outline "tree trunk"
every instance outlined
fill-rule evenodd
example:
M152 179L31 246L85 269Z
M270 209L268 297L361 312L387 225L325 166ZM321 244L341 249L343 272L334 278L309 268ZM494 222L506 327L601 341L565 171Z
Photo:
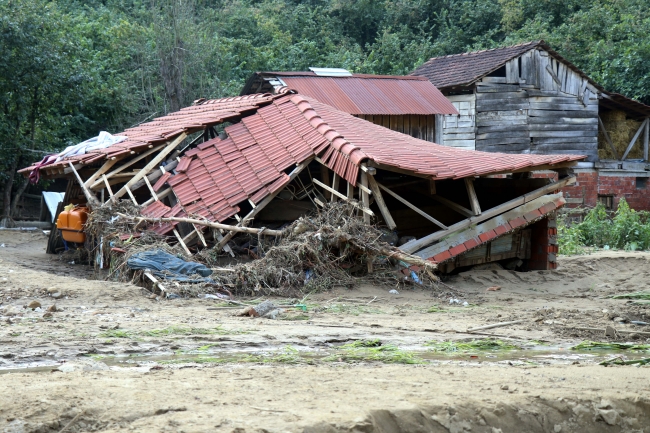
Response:
M29 184L29 177L24 177L13 198L10 209L10 218L17 218L16 212L18 204L22 195L28 186Z
M7 179L4 186L3 197L3 207L2 218L0 221L0 227L14 227L13 221L10 216L11 216L12 202L12 191L17 165L17 160L14 160L10 168L6 173Z

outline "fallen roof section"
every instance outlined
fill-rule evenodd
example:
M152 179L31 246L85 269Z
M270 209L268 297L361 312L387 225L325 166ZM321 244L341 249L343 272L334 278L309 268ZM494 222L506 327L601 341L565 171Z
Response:
M343 111L355 115L419 115L458 114L457 110L427 78L412 76L386 76L359 74L348 76L323 76L310 72L257 72L250 77L242 91L242 95L263 91L274 92L286 87Z

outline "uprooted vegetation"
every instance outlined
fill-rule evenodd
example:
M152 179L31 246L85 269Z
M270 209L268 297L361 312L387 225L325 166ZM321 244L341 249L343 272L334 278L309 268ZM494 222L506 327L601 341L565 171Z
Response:
M386 233L376 226L365 223L353 205L339 202L328 204L313 215L300 218L282 230L282 236L274 237L260 235L250 240L255 240L257 259L240 262L228 268L219 267L210 277L210 282L175 282L170 286L174 293L191 296L200 293L223 293L236 296L267 295L289 296L329 289L336 285L351 288L362 282L396 288L406 284L437 289L437 278L433 273L435 266L416 257L408 255L382 241ZM101 207L90 215L87 228L93 246L101 246L103 255L110 264L109 278L125 281L142 281L144 272L129 269L126 261L136 253L158 249L184 258L180 247L171 245L167 238L146 230L142 223L135 218L116 217L117 213L137 216L138 210L128 202L122 201L112 207ZM213 249L205 248L191 259L213 269L219 266L219 253ZM409 271L407 276L399 270L410 267L416 275Z

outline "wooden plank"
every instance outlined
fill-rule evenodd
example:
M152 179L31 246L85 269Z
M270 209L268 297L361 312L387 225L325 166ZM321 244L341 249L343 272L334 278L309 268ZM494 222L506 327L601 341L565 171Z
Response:
M324 184L329 185L330 181L329 171L330 171L327 165L321 163L320 168L320 172L321 180ZM324 196L326 200L330 200L331 195L329 191L325 191Z
M175 235L179 243L182 247L188 256L192 256L192 254L183 240L176 228L174 228L173 231L174 235Z
M508 153L515 154L524 153L528 153L530 146L529 141L522 142L518 143L502 144L496 144L492 143L488 144L483 143L483 141L478 141L476 149L478 151L489 152Z
M562 104L571 104L582 105L580 101L575 98L577 97L569 96L530 96L529 100L532 106L533 103ZM596 101L588 103L590 105L598 105Z
M346 201L349 201L346 195L342 194L339 192L334 190L330 187L321 182L317 178L312 178L312 182L332 194L336 195L340 198ZM353 202L350 203L365 213L369 217L375 214L367 207L358 205ZM362 172L362 175L369 176L368 174Z
M534 137L532 140L533 143L543 143L550 144L554 143L558 144L570 142L573 143L584 143L593 144L597 143L597 136L593 136L589 137Z
M478 82L476 89L477 94L485 94L505 92L516 92L522 90L520 85L506 84L498 84L484 83Z
M145 182L151 194L155 201L157 201L159 200L154 190L147 177L145 176L143 179Z
M446 236L458 231L487 220L533 200L537 198L555 191L575 182L576 178L571 176L545 186L487 210L481 214L461 221L451 226L446 230L435 232L420 239L414 240L405 244L400 247L401 250L408 253L412 253L421 249Z
M474 126L473 124L472 126L466 127L446 128L444 131L445 136L450 135L469 133L475 133Z
M502 131L500 132L491 132L479 134L475 135L477 140L486 139L509 138L528 137L528 131Z
M547 64L546 67L547 72L551 75L551 77L559 87L561 85L561 81L551 66Z
M169 152L170 152L182 142L187 136L186 132L182 132L177 138L160 150L158 154L135 176L125 185L117 192L115 193L115 197L118 198L125 194L127 188L131 186L145 176L165 158Z
M475 140L474 139L460 140L453 140L446 138L444 140L445 146L469 149L473 150L475 148L476 144Z
M470 202L471 208L475 215L481 215L481 210L480 206L474 187L474 178L468 178L464 178L464 180Z
M130 188L129 189L127 184L125 187L128 194L133 203L137 206L139 206L139 205L131 191Z
M475 134L476 133L473 132L469 133L448 134L444 134L443 140L449 145L451 145L451 141L454 140L471 140L475 139Z
M477 137L481 134L492 132L514 132L510 135L518 135L517 132L526 132L533 127L526 124L500 124L502 125L482 126L477 127Z
M535 50L531 50L523 54L520 58L521 70L522 68L521 77L524 81L525 79L526 84L538 87L537 73L536 62Z
M598 119L595 117L528 117L528 124L552 124L575 125L598 125Z
M621 160L625 160L628 155L636 142L638 138L643 131L645 127L648 123L650 119L646 118L641 124L639 128L636 132L629 144L621 159Z
M500 99L502 100L477 101L476 109L477 113L482 112L500 110L526 110L530 108L529 103L527 99Z
M152 148L132 159L126 163L114 170L107 174L106 177L110 179L113 176L121 172L130 167L137 162L158 151L165 146L163 145L165 144ZM91 185L91 189L94 188L102 183L100 179L99 181L93 181L93 184Z
M616 159L618 160L619 158L618 152L613 144L609 135L599 115L597 120L601 131L607 143L615 158ZM647 156L645 159L647 160Z
M476 215L472 211L452 201L438 195L432 195L433 199L443 204L456 211L462 215L469 217Z
M506 77L502 77L487 76L485 77L482 78L484 79L480 80L485 83L496 83L505 84L506 82Z
M367 179L370 187L373 193L374 198L376 203L379 208L382 215L388 227L392 230L396 228L396 224L389 211L386 205L380 190L374 176L368 174Z
M580 105L580 110L559 110L536 109L531 107L528 111L528 116L535 117L561 117L584 118L595 118L597 115L597 111L587 110L584 106Z
M513 99L516 100L528 97L528 92L519 88L514 91L504 91L497 93L477 93L476 98L477 103L481 101L504 100L509 100Z
M581 131L535 131L531 130L529 133L531 138L534 137L556 137L560 136L565 137L597 137L597 130Z
M476 124L480 131L481 127L491 126L514 125L524 125L528 124L528 118L525 116L520 116L516 117L505 118L495 119L485 119L477 120Z
M519 72L519 56L506 63L505 67L506 71L506 83L514 83L518 84L520 79Z
M475 100L476 96L473 94L465 94L461 95L451 95L447 96L447 99L453 103L458 102L471 102Z
M358 185L361 191L360 192L361 196L362 208L369 210L370 203L369 202L369 195L362 187L367 188L368 182L368 174L364 171L360 171L360 184ZM370 215L364 211L363 219L366 224L370 224Z
M435 136L434 142L441 145L444 145L443 133L444 117L443 115L435 115L435 128L434 132Z
M591 131L597 134L598 126L596 123L592 124L566 124L552 123L548 124L540 123L529 124L529 130L532 131Z
M481 146L498 145L524 144L530 144L530 139L527 134L516 137L499 138L487 139L480 139L476 141L476 145L477 151Z
M401 202L414 211L444 230L448 229L446 226L420 209L392 191L377 182L377 186L384 191L396 199Z
M340 177L335 171L333 174L332 187L332 189L338 191L339 187L339 183ZM330 200L332 202L336 202L338 196L334 194L332 194Z
M158 199L161 199L169 195L173 192L171 188L167 188L158 193L157 194ZM153 197L141 204L142 207L145 207L151 204L155 201L156 201Z

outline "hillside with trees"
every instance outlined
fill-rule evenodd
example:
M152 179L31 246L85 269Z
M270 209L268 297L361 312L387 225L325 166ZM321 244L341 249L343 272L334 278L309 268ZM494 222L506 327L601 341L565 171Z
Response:
M195 99L236 95L252 72L263 70L306 70L309 66L341 67L357 73L407 74L430 57L503 46L540 38L608 89L650 104L650 11L646 0L368 0L85 0L0 0L0 188L3 192L3 215L9 215L12 199L29 185L15 170L41 158L46 154L96 135L101 130L115 132L188 105Z

